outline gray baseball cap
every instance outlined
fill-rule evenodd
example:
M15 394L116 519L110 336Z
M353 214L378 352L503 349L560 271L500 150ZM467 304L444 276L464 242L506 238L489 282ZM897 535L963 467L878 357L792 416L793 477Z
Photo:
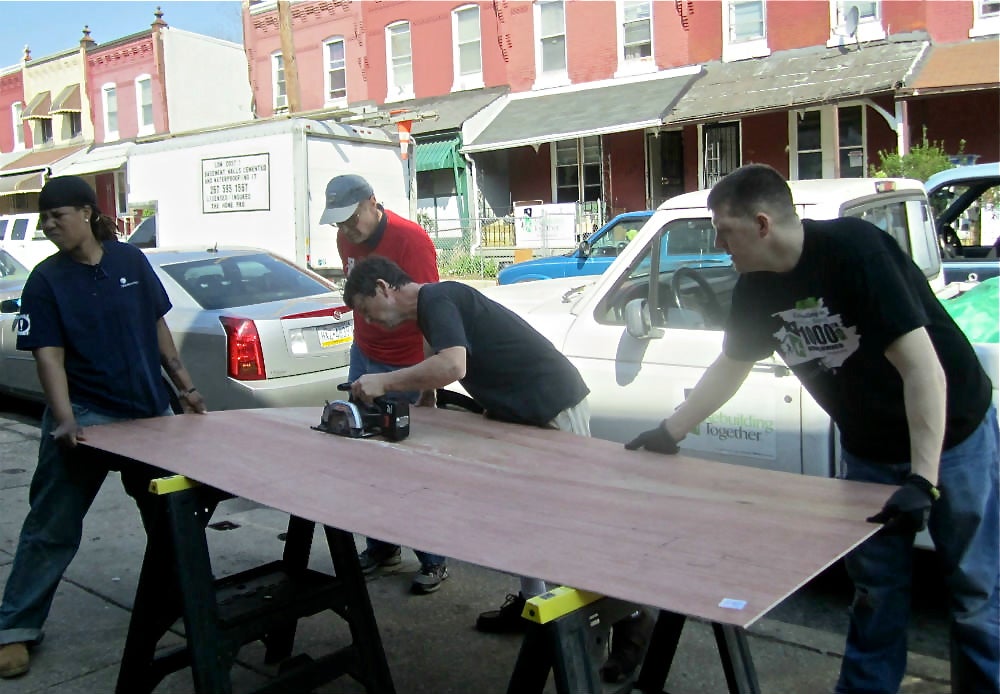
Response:
M373 193L372 187L363 177L353 174L347 174L334 177L328 183L326 189L326 205L319 224L338 224L350 218L354 213L361 202L372 197Z

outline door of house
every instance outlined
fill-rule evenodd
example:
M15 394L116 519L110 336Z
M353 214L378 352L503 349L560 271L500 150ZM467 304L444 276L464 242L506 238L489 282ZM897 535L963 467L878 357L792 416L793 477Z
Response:
M647 134L647 148L650 165L649 188L649 209L653 209L669 198L685 192L684 182L683 139L681 130L653 132Z

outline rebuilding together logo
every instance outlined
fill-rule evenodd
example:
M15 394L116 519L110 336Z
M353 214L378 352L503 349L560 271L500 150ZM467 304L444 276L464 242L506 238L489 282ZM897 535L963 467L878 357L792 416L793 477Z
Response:
M723 441L732 439L753 442L760 442L762 436L774 433L774 421L757 417L753 415L741 414L730 415L720 412L716 412L701 423L691 432L697 435L705 435Z

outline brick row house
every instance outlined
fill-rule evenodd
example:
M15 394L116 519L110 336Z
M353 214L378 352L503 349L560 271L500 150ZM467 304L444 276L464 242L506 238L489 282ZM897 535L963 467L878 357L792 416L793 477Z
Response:
M244 6L244 37L258 117L291 111L356 119L368 108L375 123L397 108L436 116L413 121L420 209L439 218L507 216L521 203L597 206L601 215L653 207L676 193L704 188L743 163L766 162L793 179L860 176L879 163L879 151L905 151L924 136L981 162L1000 160L1000 3L977 0L876 0L865 2L834 0L498 0L492 1L291 2L289 28L283 46L277 2L248 2Z
M0 214L36 210L37 194L48 176L72 174L84 177L97 190L99 206L107 213L117 217L123 233L131 228L135 219L126 206L125 169L129 150L137 138L244 121L252 117L252 104L243 46L170 27L158 9L149 30L97 44L86 26L78 47L35 59L27 48L22 63L0 71Z

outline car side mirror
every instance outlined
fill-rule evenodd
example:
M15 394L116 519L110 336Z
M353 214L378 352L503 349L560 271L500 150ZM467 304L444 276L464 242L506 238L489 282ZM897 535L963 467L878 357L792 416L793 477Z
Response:
M579 254L583 257L589 257L591 253L592 249L590 244L585 240L581 241L578 247Z
M20 304L21 306L20 298L13 299L7 299L0 302L0 313L20 313Z
M652 325L648 303L646 299L633 299L625 305L626 332L635 339L642 340L660 338L665 334L663 330Z

